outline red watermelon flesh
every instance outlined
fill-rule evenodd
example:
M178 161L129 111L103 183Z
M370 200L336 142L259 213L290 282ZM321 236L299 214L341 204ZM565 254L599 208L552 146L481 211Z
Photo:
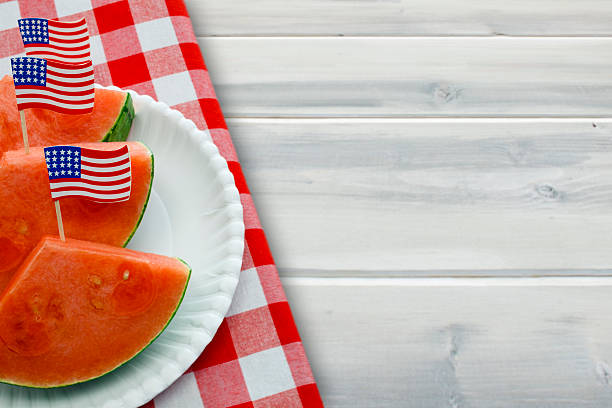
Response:
M43 149L39 147L31 149L28 155L23 150L6 152L0 161L0 250L0 294L22 261L40 240L43 235L58 235L58 228L54 204L51 199L47 172ZM68 198L60 200L62 216L66 237L103 243L118 246L126 245L139 224L148 200L153 176L153 156L146 146L137 142L127 142L131 156L132 178L132 187L130 200L119 203L98 203L80 198ZM76 144L80 146L104 150L113 150L125 145L125 141L112 143Z
M175 313L183 297L190 275L190 268L178 259L94 243L69 239L64 243L57 238L45 237L32 252L23 264L0 299L0 381L24 386L45 388L69 385L93 379L111 371L132 358L145 348L161 333Z
M77 115L63 114L44 109L24 109L28 133L29 145L34 146L62 145L84 142L123 141L127 138L134 114L131 98L126 92L95 88L94 110L90 113ZM12 77L6 76L0 80L0 100L5 101L0 103L0 157L4 151L24 148L20 120L15 98L15 90Z

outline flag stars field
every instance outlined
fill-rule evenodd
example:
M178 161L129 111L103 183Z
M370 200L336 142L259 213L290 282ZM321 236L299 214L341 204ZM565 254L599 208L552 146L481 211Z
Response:
M38 85L45 86L46 80L47 63L44 59L28 58L25 59L26 64L23 64L23 58L19 58L20 62L19 64L14 60L12 65L14 80L16 85ZM40 79L36 77L41 77Z
M41 42L45 41L48 42L48 32L47 21L43 19L23 19L19 20L20 32L25 43L26 42Z
M64 175L73 176L78 176L80 173L80 169L76 155L79 154L77 150L60 150L58 156L56 151L46 151L45 153L47 166L51 177ZM69 170L50 171L58 168L57 162L59 157L59 168L61 169L68 168ZM76 157L72 158L73 153ZM73 159L75 163L72 163Z

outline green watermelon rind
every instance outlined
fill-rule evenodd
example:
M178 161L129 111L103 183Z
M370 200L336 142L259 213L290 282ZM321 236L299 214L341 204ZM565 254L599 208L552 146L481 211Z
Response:
M57 389L85 383L101 378L113 372L129 362L145 351L167 328L174 318L184 299L191 276L192 272L192 269L182 258L174 257L179 261L188 269L186 281L180 298L174 311L164 326L155 337L133 356L121 364L98 376L85 380L72 383L46 387L22 384L14 383L0 379L0 383L3 383L11 385L34 389Z
M133 104L133 100L129 92L126 92L126 96L123 104L118 114L115 122L102 140L102 142L119 142L126 141L130 131L135 116L135 112Z
M133 237L136 232L142 221L147 208L152 190L154 175L154 169L155 165L154 160L154 155L151 149L144 143L139 141L138 143L142 145L149 151L151 158L151 172L150 183L147 196L144 205L137 222L129 236L124 243L123 247L127 246Z

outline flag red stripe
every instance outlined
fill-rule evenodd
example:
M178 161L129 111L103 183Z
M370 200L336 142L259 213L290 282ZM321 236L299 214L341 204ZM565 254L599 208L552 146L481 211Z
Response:
M60 198L56 198L55 200L73 197L84 198L89 199L95 202L102 203L114 203L119 202L126 201L130 198L127 194L124 198L120 199L103 199L99 198L93 199L85 197L83 197L77 194L73 194L71 195L67 195Z
M53 187L53 180L51 183L51 192L74 191L80 191L93 193L104 194L119 194L121 193L130 192L131 188L129 187L113 190L101 190L93 188L83 187L85 186L65 187ZM86 181L83 181L83 184L86 184Z
M44 44L46 47L51 48L58 51L72 51L89 50L90 48L89 44L81 45L82 46L68 47L64 47L52 44ZM40 45L38 44L29 44L25 47L40 47Z
M86 161L85 157L94 159L110 159L115 157L119 157L129 152L127 144L118 149L109 151L107 150L97 150L85 148L81 148L81 155L86 156L81 159L84 161Z
M53 68L63 69L68 70L78 69L82 69L90 67L94 67L91 61L76 64L64 63L56 61L51 61L53 62L48 62L47 67L48 69Z
M17 89L24 90L28 90L32 91L24 94L18 95L17 94L17 98L34 97L39 97L43 98L47 97L35 91L41 90L45 90L53 92L54 94L68 96L79 96L92 95L92 99L94 94L91 90L77 91L66 91L54 89L50 89L44 86L28 85L19 85Z
M83 82L87 81L91 81L90 77L94 75L93 68L92 70L82 73L74 74L57 72L52 70L47 70L47 75L56 76L62 78L61 83L71 84L75 84L75 86L81 86L77 84L82 82L70 81L67 80L77 80L81 79ZM60 81L59 79L47 78L47 82L51 80L52 81Z
M90 113L94 108L69 108L59 107L53 104L49 104L37 102L35 103L18 103L18 109L21 110L31 108L38 108L51 110L59 113L72 114L81 114Z
M44 94L37 94L34 93L30 94L23 94L18 96L23 99L30 98L38 98L47 100L51 101L64 103L76 105L83 105L87 104L94 103L95 98L91 98L83 100L75 101L58 97L48 95Z
M109 177L118 176L131 173L131 170L128 166L126 169L110 172L98 172L87 170L81 170L81 174L84 175L98 177Z
M130 162L130 158L125 158L125 159L118 161L117 161L110 163L96 163L90 162L85 159L82 159L82 164L85 165L92 167L97 167L102 168L113 167L122 165L126 164Z
M85 180L70 178L61 178L55 179L49 182L51 183L58 182L56 183L71 182L85 182L90 185L104 186L108 186L119 185L131 181L131 176L127 176L127 177L119 180L111 181L101 181Z
M34 57L41 56L45 56L49 55L55 57L67 58L74 59L78 59L85 58L90 56L89 49L86 50L86 52L80 54L68 55L64 54L60 51L61 52L56 52L48 49L42 50L28 50L28 46L26 46L26 51L28 52L28 56ZM50 59L49 57L45 59Z
M58 85L58 86L69 87L80 87L84 86L93 85L94 83L94 79L89 80L76 83L66 82L57 81L52 79L47 78L47 84Z
M49 75L49 74L63 78L72 79L86 78L94 74L93 69L94 68L90 68L90 71L89 71L82 73L65 73L53 70L53 68L47 70L47 74Z
M88 38L86 37L81 37L70 39L62 39L54 37L50 37L50 41L51 41L63 44L70 44L79 43L84 41Z
M17 97L20 98L32 97L47 98L47 96L42 94L37 93L36 90L44 90L48 88L41 86L26 85L24 86L19 86L18 90L19 89L23 89L32 90L32 91L25 94L18 95ZM53 90L53 93L60 95L69 96L81 96L92 95L92 99L94 94L91 90L79 91L71 91ZM75 102L74 100L69 102Z
M49 34L64 35L73 35L75 36L80 35L85 38L87 38L88 33L87 26L82 29L75 31L71 31L68 33L63 31L59 31L55 30L50 27L48 29Z
M67 59L72 60L76 63L77 61L81 61L86 58L90 58L90 54L88 50L83 53L78 54L70 55L69 56L64 53L51 51L47 49L41 50L42 49L32 50L28 50L26 47L27 55L30 57L34 57L46 59L50 61L55 61L59 62L63 59Z
M49 44L34 43L30 43L25 45L26 50L29 48L41 48L43 47L48 48L59 51L59 52L64 51L72 51L89 50L90 46L87 44L79 46L73 47L65 47Z
M84 18L81 19L76 21L68 21L48 20L48 27L63 28L74 28L86 24L86 22Z

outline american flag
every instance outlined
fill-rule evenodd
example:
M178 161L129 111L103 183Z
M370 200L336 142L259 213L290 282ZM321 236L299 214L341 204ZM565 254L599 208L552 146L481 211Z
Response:
M79 114L92 112L94 104L94 75L93 66L91 61L81 64L67 64L30 57L11 58L13 78L15 86L18 109L22 110L28 108L43 108L70 114Z
M19 28L27 56L30 56L68 63L83 63L90 60L90 48L89 35L86 22L84 18L77 21L69 22L63 22L38 18L27 18L18 20Z
M126 145L119 149L110 151L104 150L99 150L73 146L53 146L44 148L52 199L56 200L67 197L80 197L99 202L119 202L129 200L131 191L131 164L128 146Z

